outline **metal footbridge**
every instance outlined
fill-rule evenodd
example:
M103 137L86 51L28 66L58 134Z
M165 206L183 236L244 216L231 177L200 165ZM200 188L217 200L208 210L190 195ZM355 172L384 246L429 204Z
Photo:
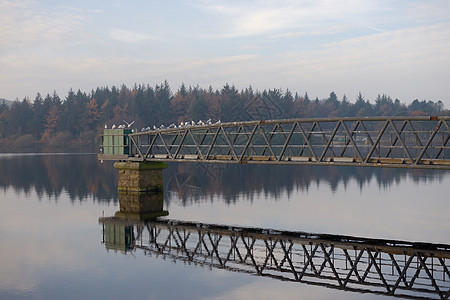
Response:
M353 165L360 166L450 169L450 116L421 116L419 117L375 117L353 118L321 118L236 122L189 126L141 132L136 133L110 130L103 135L102 153L97 157L101 160L156 161L267 164Z
M450 295L450 245L361 238L357 237L273 230L166 220L146 222L112 218L99 219L103 227L103 243L107 249L125 253L140 250L146 255L209 268L215 268L285 281L295 282L351 292L377 294L409 299L448 299Z

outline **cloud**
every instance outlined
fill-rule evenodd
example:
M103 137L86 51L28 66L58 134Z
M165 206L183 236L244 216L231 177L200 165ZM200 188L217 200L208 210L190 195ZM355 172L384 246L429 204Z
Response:
M120 29L112 29L110 32L109 36L113 39L123 42L129 42L131 43L145 41L153 39L151 38L153 37L137 32Z
M450 45L450 23L421 26L374 34L323 45L320 49L287 52L279 55L278 61L284 71L284 78L296 78L307 86L316 89L321 86L337 92L355 94L360 90L370 94L370 99L374 99L378 93L387 93L404 101L410 101L417 98L423 99L446 100L444 78L449 78L450 60L448 53ZM450 103L446 102L447 108Z
M71 40L76 34L85 20L82 16L64 12L57 13L43 12L39 12L36 6L33 2L24 2L2 1L0 13L0 38L1 44L0 53L32 51L42 47L50 48L55 47L59 48L62 43Z
M324 65L327 70L331 71L342 72L342 67L357 66L363 66L366 68L373 68L380 69L383 65L387 70L395 67L409 69L418 65L425 65L430 63L449 64L448 48L450 47L450 23L444 24L428 25L374 34L361 37L348 39L339 42L327 44L320 50L301 52L296 53L298 61L306 61L301 57L307 57L308 62L319 65Z
M406 14L413 16L415 20L422 22L441 22L449 19L449 13L450 3L449 1L433 0L427 1L416 1L409 4L406 8Z
M222 37L228 38L233 37L272 34L278 33L282 36L291 32L295 33L302 32L319 27L330 28L336 25L340 27L356 16L366 15L369 12L373 13L380 10L379 5L360 1L341 1L337 2L322 0L314 2L312 5L310 1L285 1L277 2L257 1L233 2L235 1L218 2L202 1L197 3L197 7L209 14L213 14L219 18L224 22Z
M11 86L32 97L39 91L44 94L55 89L62 95L70 88L89 90L97 86L159 82L166 79L172 84L200 85L204 87L211 85L217 89L227 82L241 88L251 85L256 89L287 88L301 93L307 91L313 97L327 97L332 90L340 96L346 94L352 101L360 90L367 99L374 100L377 94L385 93L406 102L416 99L443 100L446 107L450 106L445 92L447 84L445 80L450 76L450 58L447 53L450 48L450 23L421 26L348 39L323 45L319 48L281 52L277 56L251 53L232 55L213 55L209 58L187 55L154 59L124 56L98 57L40 57L30 54L26 56L0 56L0 64L12 72L0 76L0 90L7 90ZM26 82L35 82L31 88Z

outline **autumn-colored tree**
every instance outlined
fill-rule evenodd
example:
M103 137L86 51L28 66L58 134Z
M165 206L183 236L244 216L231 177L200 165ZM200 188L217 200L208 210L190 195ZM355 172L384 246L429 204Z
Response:
M97 102L95 98L93 98L86 104L87 112L87 117L85 121L85 124L91 129L95 129L96 124L97 125L101 118L101 112L98 107Z
M0 114L0 137L4 137L8 136L7 126L8 122L8 112L7 108L6 108L2 110Z
M46 142L47 142L55 135L58 130L59 126L59 113L60 113L57 105L53 105L47 115L46 119L45 130L41 138L41 141Z

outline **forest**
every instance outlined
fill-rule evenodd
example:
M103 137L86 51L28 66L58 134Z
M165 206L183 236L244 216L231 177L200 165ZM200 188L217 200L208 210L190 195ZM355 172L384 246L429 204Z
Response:
M29 146L77 147L94 149L99 143L99 137L104 127L134 122L133 127L137 129L162 125L177 124L188 121L211 120L224 122L269 119L328 117L450 115L450 111L444 108L442 101L414 100L408 105L385 94L379 95L371 102L360 93L352 102L344 95L340 100L333 91L326 99L311 99L307 93L303 95L293 94L290 90L272 89L261 91L253 90L251 86L241 90L236 89L233 85L225 84L220 90L210 87L206 89L196 86L187 87L183 84L174 92L166 81L155 86L136 84L131 88L125 86L99 87L89 93L70 90L63 99L55 92L43 97L39 92L34 99L25 98L21 101L17 100L10 105L0 103L0 146L11 148L21 148Z

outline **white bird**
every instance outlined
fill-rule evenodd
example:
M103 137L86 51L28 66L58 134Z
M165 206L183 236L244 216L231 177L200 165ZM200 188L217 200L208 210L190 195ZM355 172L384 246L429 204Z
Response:
M184 122L181 122L179 126L179 127L183 127L184 126Z
M104 125L104 129L107 129L108 128L106 124Z
M116 125L114 123L111 128L114 129L116 128Z
M126 127L123 125L119 125L118 128L120 129L124 129Z
M128 121L123 120L124 123L126 123L128 128L130 128L135 122L136 121L132 121L131 123L126 122Z
M169 125L169 128L177 128L177 126L173 123Z
M196 125L194 121L192 120L191 122L192 126L195 126Z
M164 129L165 127L166 126L162 125L158 128L160 129Z
M214 124L221 124L221 121L219 120Z
M206 124L201 120L199 120L199 122L197 124L202 126Z
M210 125L211 123L212 125L212 120L210 119L208 119L206 123Z
M157 128L154 124L153 126L153 130L157 130Z

